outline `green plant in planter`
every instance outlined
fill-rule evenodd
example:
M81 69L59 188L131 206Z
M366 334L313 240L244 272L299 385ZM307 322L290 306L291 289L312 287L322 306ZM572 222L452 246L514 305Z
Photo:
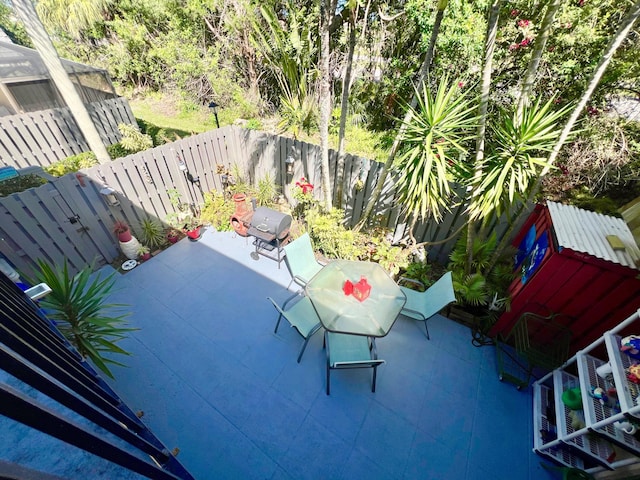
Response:
M216 231L228 231L233 230L229 219L235 210L234 202L227 200L223 194L214 190L213 190L204 194L205 201L201 211L200 217L204 223L205 222L213 226Z
M272 207L275 203L277 197L279 193L279 190L275 183L271 174L267 173L264 178L259 181L257 190L255 196L258 206Z
M145 245L141 245L137 248L136 252L141 259L146 259L150 257L150 248Z
M158 221L149 217L145 217L141 221L137 230L137 234L141 243L147 245L153 249L157 249L165 243L166 239L164 232L164 226Z
M127 333L138 329L122 327L129 313L119 313L128 305L105 303L108 296L113 292L115 272L102 280L99 275L91 279L92 269L89 265L74 276L70 276L66 260L63 267L52 267L40 259L38 263L40 271L35 274L36 280L28 282L35 284L44 282L51 288L52 292L40 301L40 305L48 311L47 316L58 323L58 328L83 357L91 359L95 366L111 378L115 378L106 364L125 366L109 357L112 354L131 355L115 344L127 336Z

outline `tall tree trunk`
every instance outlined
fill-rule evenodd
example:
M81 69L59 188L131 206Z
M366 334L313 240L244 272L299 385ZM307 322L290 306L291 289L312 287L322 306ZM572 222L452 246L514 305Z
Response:
M531 59L529 63L523 79L521 91L518 101L517 112L517 118L520 119L524 108L528 103L541 59L546 46L547 42L555 16L563 0L550 0L539 33L535 40L534 47Z
M342 91L340 124L339 131L339 141L335 183L334 204L337 208L341 208L342 204L344 173L345 140L348 105L351 83L352 70L354 53L356 42L356 24L357 8L350 11L348 53Z
M409 122L412 116L411 112L417 106L417 97L414 92L411 102L411 108L407 110L402 123L392 145L373 192L365 210L354 230L359 231L368 221L382 192L388 173L392 166L400 145L403 139ZM417 91L421 91L425 81L428 77L433 57L436 42L445 10L448 4L449 0L438 0L437 8L437 12L428 48L422 65L418 74Z
M328 153L328 128L331 114L332 100L331 82L330 61L330 32L329 30L335 9L334 0L321 0L320 7L319 31L320 37L320 96L319 100L320 104L320 123L319 128L320 132L321 164L321 180L325 207L329 209L332 207L332 193L330 187L330 177Z
M99 163L109 163L111 159L89 114L81 98L69 77L55 49L30 0L13 0L13 7L22 20L35 48L39 53L50 75L53 82L62 96L89 146L96 156Z
M636 0L620 24L616 33L609 42L600 60L593 73L586 89L568 120L547 160L547 164L534 184L526 201L521 207L513 220L511 228L505 234L497 248L490 266L495 265L498 255L506 246L514 226L518 224L525 211L526 205L533 203L538 192L543 178L554 163L560 151L570 134L577 120L583 111L600 81L614 55L629 33L640 15L640 0Z
M485 44L484 63L481 78L480 93L479 116L479 122L476 140L476 154L474 176L472 182L477 183L482 176L483 169L485 142L485 138L487 123L487 115L490 92L493 55L494 55L499 16L499 11L503 0L494 0L490 8ZM467 253L466 272L469 273L473 259L473 244L475 236L475 222L470 221L467 230ZM473 196L473 190L470 195Z

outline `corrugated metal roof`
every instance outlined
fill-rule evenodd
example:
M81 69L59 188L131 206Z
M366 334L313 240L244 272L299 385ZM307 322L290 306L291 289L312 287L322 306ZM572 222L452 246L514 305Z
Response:
M576 207L548 201L547 206L550 213L559 248L569 248L575 251L584 253L613 263L640 270L640 250L636 244L630 229L622 219L585 210ZM608 234L617 236L624 245L624 250L613 250L607 239Z

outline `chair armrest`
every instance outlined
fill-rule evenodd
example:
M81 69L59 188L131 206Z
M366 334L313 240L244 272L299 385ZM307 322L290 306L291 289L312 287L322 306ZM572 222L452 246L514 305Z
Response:
M426 290L426 287L424 283L416 279L405 277L399 277L398 282L396 283L400 284L401 282L405 282L414 284L418 286L424 290L422 291Z

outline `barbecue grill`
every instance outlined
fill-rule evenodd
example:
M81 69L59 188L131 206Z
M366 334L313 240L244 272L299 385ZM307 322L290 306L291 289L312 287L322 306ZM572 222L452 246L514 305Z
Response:
M250 255L254 260L258 260L260 255L276 260L279 268L282 260L282 247L288 243L289 239L289 232L292 220L291 216L271 209L266 207L257 207L254 212L246 235L255 237L253 244L256 248Z

